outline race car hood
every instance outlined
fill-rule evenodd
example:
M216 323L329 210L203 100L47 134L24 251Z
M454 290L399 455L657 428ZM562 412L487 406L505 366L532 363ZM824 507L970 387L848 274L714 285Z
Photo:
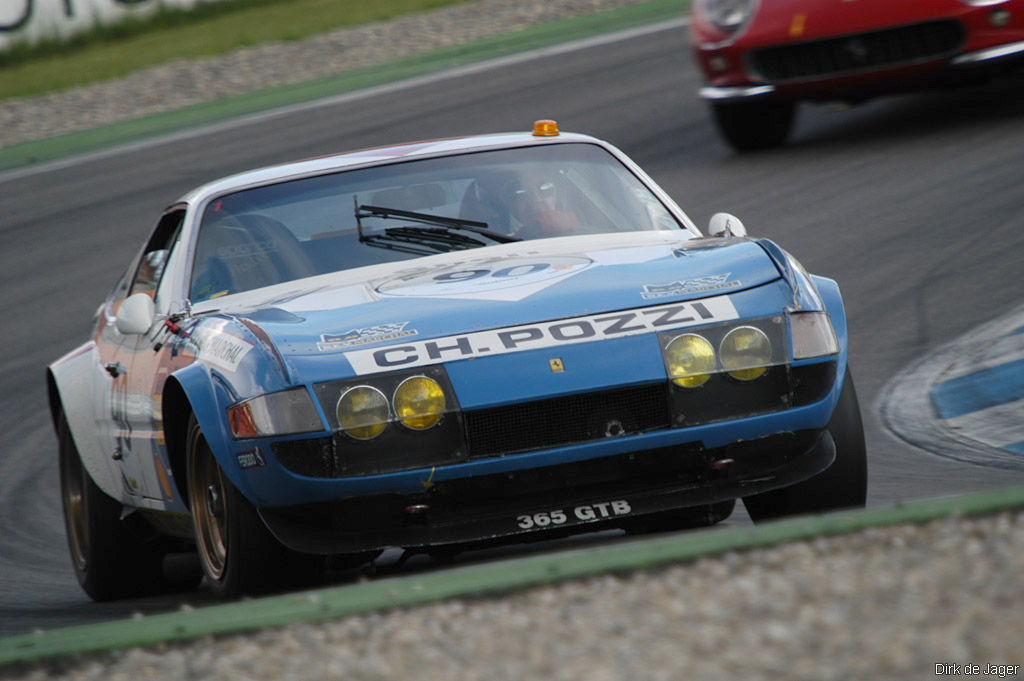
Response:
M238 302L220 312L261 328L261 339L272 342L299 376L323 372L323 358L352 350L549 320L684 301L742 291L780 278L777 266L758 243L744 239L692 239L681 233L655 232L549 239L452 253L332 274L233 297Z
M931 0L925 3L895 2L888 0L858 0L854 2L821 2L817 0L779 0L760 4L758 13L742 38L757 44L768 44L807 41L844 34L853 34L870 30L923 21L933 18L950 17L969 10L969 6L957 0Z

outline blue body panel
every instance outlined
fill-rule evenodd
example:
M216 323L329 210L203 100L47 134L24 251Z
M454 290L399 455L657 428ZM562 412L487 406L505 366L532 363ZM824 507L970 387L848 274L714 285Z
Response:
M451 265L440 264L423 274L422 259L414 261L422 273L376 281L366 303L352 304L351 286L332 289L329 282L307 296L294 296L281 303L283 323L259 322L283 353L296 376L308 382L346 376L346 367L339 366L338 351L321 350L324 337L337 337L386 324L403 325L403 332L424 339L527 323L699 298L755 287L780 276L776 267L756 243L748 241L701 247L682 241L654 246L550 255L522 256L512 254L508 259L488 258ZM343 307L325 308L333 298L346 303ZM630 257L642 260L638 262L615 262ZM513 275L495 277L509 270ZM399 342L391 339L380 344Z
M445 365L463 409L476 409L523 401L598 390L618 386L638 385L668 380L656 333L570 345L554 349L542 349L449 363ZM781 314L787 303L786 288L777 282L751 289L732 294L730 298L741 317L756 317L774 313ZM565 366L565 372L555 373L550 370L549 360L557 357Z
M215 455L232 482L259 506L273 507L333 500L366 494L422 492L425 483L493 474L690 443L713 448L778 433L819 429L827 425L838 396L841 379L819 403L780 412L691 427L670 429L431 468L347 478L313 478L295 474L266 454L266 466L242 471L237 456L254 448L270 453L272 440L232 441L221 416L232 402L296 385L307 385L355 376L344 354L354 348L394 348L404 343L529 323L727 296L740 320L787 314L795 304L805 309L824 306L831 314L841 350L838 363L840 380L845 366L846 329L839 290L831 280L780 273L781 252L751 240L715 240L706 247L658 246L660 255L639 262L566 267L566 277L538 267L558 257L513 260L514 272L527 272L512 286L495 285L492 274L510 267L502 261L460 263L380 281L358 293L326 283L307 295L291 296L233 315L248 322L221 329L247 338L258 350L247 354L234 372L224 373L194 365L176 375L197 411ZM447 362L443 363L461 409L470 410L626 386L663 383L668 379L656 332L624 337ZM307 309L335 299L346 303L330 309ZM567 370L555 373L548 362L558 358ZM272 342L273 348L252 335L254 326ZM534 285L519 299L514 298L517 287ZM794 297L791 282L809 289ZM472 281L481 280L485 294L479 297ZM593 260L593 254L561 257ZM272 366L282 361L288 369L283 373ZM601 253L606 263L615 260L608 252ZM276 439L310 438L310 434Z
M479 409L524 401L606 389L610 386L632 386L667 380L656 335L647 334L640 336L573 345L557 350L541 349L445 364L462 409ZM549 360L557 357L566 369L556 373L550 369Z

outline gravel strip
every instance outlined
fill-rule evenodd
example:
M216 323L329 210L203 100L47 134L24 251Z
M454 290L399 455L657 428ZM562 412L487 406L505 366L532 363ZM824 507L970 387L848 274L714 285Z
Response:
M574 16L635 4L644 0L478 0L363 26L339 30L305 40L267 44L244 49L216 58L172 62L140 71L123 79L42 95L0 103L0 148L149 115L261 89L317 79L343 72L453 45L462 44Z
M412 678L422 681L543 681L746 680L867 681L938 678L1024 678L1024 607L1024 510L979 518L952 518L921 525L905 525L725 555L655 570L604 576L525 590L502 597L447 601L417 608L247 634L204 638L187 645L167 645L28 666L2 678L81 681L216 680L274 681L340 679L358 681ZM959 665L961 673L936 674L936 665ZM967 664L979 665L979 674L963 673Z

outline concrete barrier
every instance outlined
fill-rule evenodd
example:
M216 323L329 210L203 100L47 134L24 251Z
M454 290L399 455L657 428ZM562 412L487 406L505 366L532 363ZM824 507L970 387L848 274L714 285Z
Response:
M218 0L1 0L0 5L0 52L8 51L13 46L23 44L33 45L45 40L65 40L77 34L88 31L99 25L112 25L130 18L144 18L154 15L161 7L188 10L203 2L212 2Z

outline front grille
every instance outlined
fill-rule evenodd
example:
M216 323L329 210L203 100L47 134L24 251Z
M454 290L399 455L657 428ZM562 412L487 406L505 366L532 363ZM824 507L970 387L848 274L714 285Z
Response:
M470 458L490 457L535 449L568 445L623 435L634 434L668 427L670 422L667 387L664 383L652 385L570 396L467 412L465 416Z
M396 472L582 443L670 428L681 428L775 412L795 406L803 406L824 399L836 379L835 361L795 367L784 365L771 367L762 378L749 382L739 381L724 374L715 374L701 387L687 390L665 382L650 385L567 396L448 415L440 427L419 434L394 426L372 442L355 442L339 433L333 437L273 442L271 451L283 467L299 475L322 478L352 477ZM463 433L467 447L462 448Z
M912 64L950 56L956 53L965 40L965 32L960 23L954 20L937 20L927 22L803 43L777 46L752 51L748 56L748 66L752 73L765 82L780 82L810 79Z
M335 477L334 446L331 438L316 438L311 439L284 441L271 443L271 451L278 462L288 470L299 475L321 478Z

